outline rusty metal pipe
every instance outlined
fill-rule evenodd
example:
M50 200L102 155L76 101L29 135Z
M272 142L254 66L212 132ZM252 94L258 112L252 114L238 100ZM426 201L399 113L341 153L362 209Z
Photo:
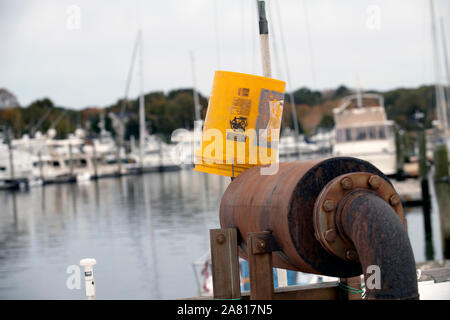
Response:
M377 168L365 161L348 157L337 157L329 159L319 159L297 162L280 163L277 174L271 175L261 175L259 167L250 168L233 180L223 195L220 207L220 220L222 228L237 228L240 242L239 252L241 257L247 260L247 234L251 232L270 231L281 250L273 253L273 266L292 270L339 277L350 277L362 274L361 266L357 261L344 260L328 252L316 238L313 220L315 203L320 193L329 182L343 174L358 172L364 172L376 175L382 180L389 181Z
M298 162L280 163L278 172L273 175L262 176L259 167L248 169L233 180L225 192L220 205L220 220L222 228L234 228L238 229L239 255L247 260L247 234L253 232L270 231L279 250L272 252L273 265L280 268L345 278L361 275L369 265L380 263L383 290L377 293L369 292L368 298L417 298L417 285L414 260L406 231L402 224L404 220L400 198L387 178L376 168L368 162L358 159L345 157ZM366 208L361 207L362 203L366 203Z
M367 273L369 266L378 266L381 274L380 281L381 289L366 284L366 299L418 299L418 291L415 261L407 233L402 222L389 204L376 193L365 190L356 190L345 197L341 202L341 208L336 215L336 222L340 229L354 244L367 281L373 272Z

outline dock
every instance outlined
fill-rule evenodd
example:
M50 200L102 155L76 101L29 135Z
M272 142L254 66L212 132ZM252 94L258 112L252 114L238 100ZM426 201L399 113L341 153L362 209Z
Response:
M411 178L403 181L391 180L392 183L395 189L400 196L401 199L404 206L420 206L422 202L422 193L420 181L417 179L411 179Z

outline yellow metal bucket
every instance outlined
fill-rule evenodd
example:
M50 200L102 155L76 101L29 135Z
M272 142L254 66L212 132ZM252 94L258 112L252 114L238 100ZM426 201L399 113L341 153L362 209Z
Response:
M223 71L216 71L211 95L203 129L201 147L195 152L195 170L203 172L235 177L248 168L258 165L266 165L277 162L278 156L278 143L284 100L285 82L279 80L253 75Z

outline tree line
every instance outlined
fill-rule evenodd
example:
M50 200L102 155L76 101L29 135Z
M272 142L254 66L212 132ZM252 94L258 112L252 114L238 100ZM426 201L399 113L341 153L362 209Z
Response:
M57 133L56 138L65 138L77 128L82 128L86 130L89 137L96 137L100 131L99 123L104 117L106 130L115 135L115 130L112 119L107 115L111 113L120 115L123 100L119 99L116 103L105 107L88 107L81 110L76 110L60 106L56 106L50 98L45 98L34 101L29 106L21 106L17 103L7 106L0 105L0 127L8 128L15 137L19 137L24 134L34 135L38 131L46 133L51 127L55 129ZM167 140L175 129L180 128L192 129L194 118L194 102L192 89L177 89L166 93L159 91L145 94L145 109L147 132L157 134ZM331 129L334 125L332 114L332 109L339 105L341 98L353 92L350 88L342 85L335 89L319 91L303 87L294 91L293 96L298 118L296 119L302 132L306 134L312 134L320 129ZM401 88L383 92L377 91L370 91L384 96L388 118L395 121L399 126L407 130L413 130L415 125L414 118L415 112L423 112L425 116L425 126L430 128L432 120L436 118L434 86L422 86L418 88ZM131 136L139 139L139 98L126 100L124 112L125 139L129 140ZM293 126L292 116L289 96L286 95L283 113L282 129ZM209 98L200 94L201 118L205 117ZM5 89L0 89L0 101L13 101L14 95Z

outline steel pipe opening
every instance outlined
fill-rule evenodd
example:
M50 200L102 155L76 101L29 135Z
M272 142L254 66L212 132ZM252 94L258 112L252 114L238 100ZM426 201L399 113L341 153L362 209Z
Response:
M337 221L343 234L351 240L355 247L366 278L371 276L373 270L371 266L379 267L380 273L380 288L366 286L366 299L418 299L418 289L415 262L411 246L403 224L391 208L391 204L387 202L376 193L360 189L349 194L342 202L342 209L337 214Z

